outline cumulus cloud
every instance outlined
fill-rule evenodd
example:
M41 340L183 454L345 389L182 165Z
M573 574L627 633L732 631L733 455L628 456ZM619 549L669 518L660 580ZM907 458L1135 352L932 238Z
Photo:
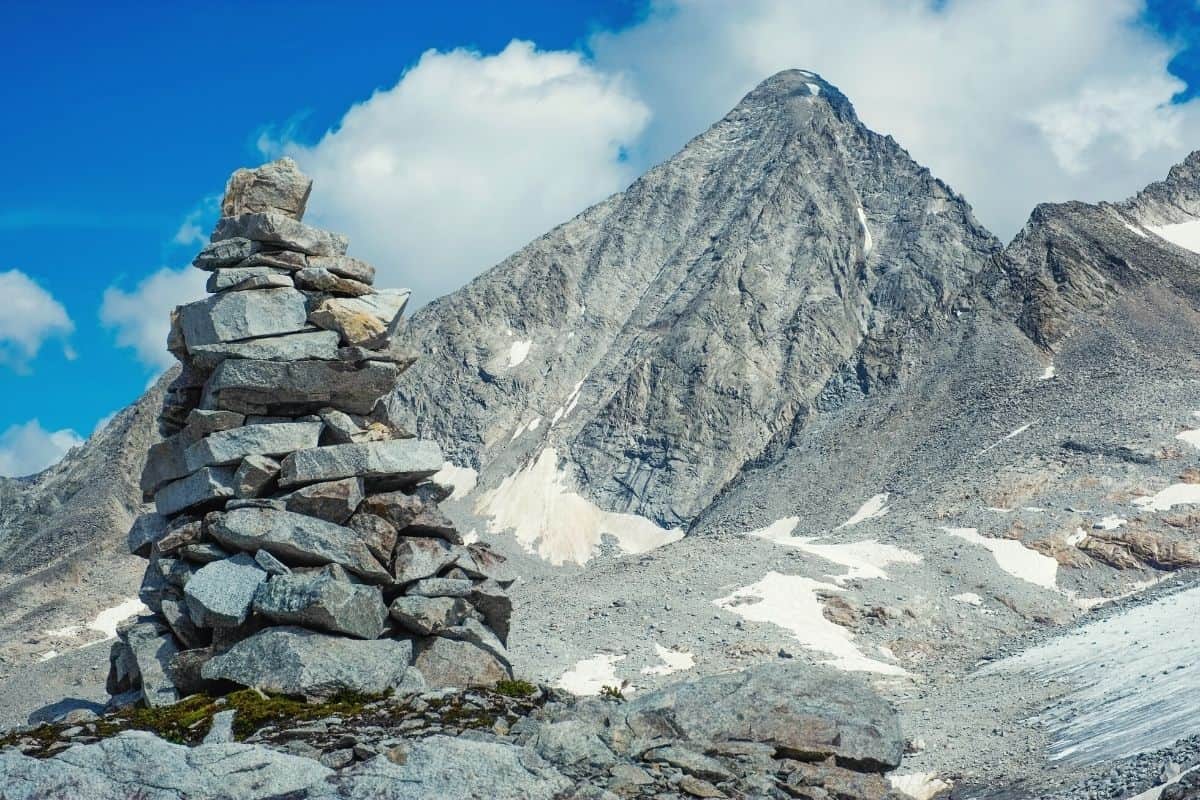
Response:
M0 294L5 304L4 314L0 314L0 366L7 366L21 372L27 371L29 363L48 339L59 339L62 343L64 356L74 359L74 352L66 341L75 326L64 307L48 292L20 270L10 270L0 273Z
M64 429L52 432L46 431L36 418L25 423L12 425L0 434L0 477L17 477L35 474L58 462L70 449L83 443L83 439L72 429Z
M176 306L204 297L206 274L189 266L178 270L163 268L142 280L132 291L128 292L114 285L104 291L100 312L101 323L115 331L116 342L119 346L132 348L140 362L160 372L175 363L175 358L165 348L170 325L170 312Z
M308 217L317 224L345 232L351 236L351 252L377 264L380 284L410 286L418 304L453 289L538 235L627 184L638 171L622 155L646 126L650 112L619 76L598 71L578 52L538 51L532 43L515 41L493 56L467 50L427 53L394 85L350 109L337 126L311 147L291 141L263 142L268 155L289 154L316 180Z
M1020 228L1034 205L1041 201L1120 199L1161 176L1200 141L1200 117L1196 102L1171 106L1171 97L1185 86L1166 71L1175 48L1139 21L1143 3L1133 0L973 0L844 0L835 4L816 0L657 0L644 20L627 30L599 34L590 42L598 69L626 75L655 114L636 152L641 164L662 160L718 118L764 77L785 68L811 69L841 88L870 128L893 135L913 156L967 197L985 223L1005 239Z
M208 233L219 214L220 196L214 195L205 198L190 212L186 216L172 239L173 243L182 246L189 246L193 245L202 246L208 243Z

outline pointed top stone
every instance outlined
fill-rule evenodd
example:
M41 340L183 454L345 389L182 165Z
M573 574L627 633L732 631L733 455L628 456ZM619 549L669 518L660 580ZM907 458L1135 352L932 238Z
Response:
M298 166L292 159L285 157L253 169L238 169L232 175L227 184L221 206L222 217L237 216L246 213L278 213L300 221L304 215L312 184L312 180L301 172Z

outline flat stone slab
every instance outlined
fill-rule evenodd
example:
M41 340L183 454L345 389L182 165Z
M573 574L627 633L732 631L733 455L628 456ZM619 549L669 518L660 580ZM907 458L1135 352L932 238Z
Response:
M223 217L217 223L211 237L212 242L233 238L242 238L275 246L282 249L297 251L309 255L345 255L349 240L343 235L333 233L304 224L295 219L278 213L256 212Z
M334 274L367 284L373 284L375 276L375 268L368 263L353 257L343 255L341 256L310 256L307 260L307 266L315 268L324 269Z
M362 479L355 477L307 485L295 491L286 497L286 508L290 511L326 520L343 526L356 511L364 496Z
M222 361L213 373L207 385L209 393L214 393L219 407L225 394L232 391L239 401L266 407L331 407L351 413L370 414L380 398L392 389L399 371L395 364L371 361L359 366L337 361L282 361L234 359Z
M314 330L236 342L229 342L195 346L189 350L194 365L202 369L214 369L221 362L227 359L242 359L280 361L319 360L339 361L339 336L333 331Z
M179 307L179 321L186 348L203 345L298 332L308 327L306 299L303 293L293 288L277 288L251 291L225 292Z
M185 462L190 472L206 466L235 464L245 457L252 455L280 456L298 450L316 447L323 427L322 422L293 422L250 425L213 433L188 447L185 453Z
M337 564L354 574L375 582L390 583L391 577L353 530L322 520L290 512L266 508L240 508L212 517L209 524L210 535L225 547L252 553L263 548L289 566L319 566Z
M243 291L272 288L287 288L295 285L290 272L282 268L268 267L234 267L215 269L207 280L206 290L211 293L217 293L225 291Z
M378 478L388 477L407 482L415 483L439 471L444 460L440 446L434 441L415 439L343 444L297 451L283 459L280 485L285 487L349 477Z
M412 659L412 644L408 641L380 639L366 641L319 633L299 627L285 626L268 628L236 644L227 652L208 661L202 668L202 677L208 680L229 680L242 685L294 696L325 697L344 691L376 694L402 685Z
M228 559L212 562L199 569L190 579L184 588L184 593L191 619L202 627L232 627L244 623L249 615L253 599L259 587L267 578L267 573L250 555L240 553Z
M234 497L235 491L234 470L230 467L205 467L184 478L168 484L159 489L155 496L156 509L160 515L168 516L195 507L207 504L223 498Z
M253 603L254 611L276 623L296 625L362 639L376 639L384 633L387 614L380 587L338 580L327 574L291 574L273 577L259 588Z
M203 247L193 261L193 266L203 270L231 267L239 264L259 252L262 244L243 238L229 238L221 241L211 242Z

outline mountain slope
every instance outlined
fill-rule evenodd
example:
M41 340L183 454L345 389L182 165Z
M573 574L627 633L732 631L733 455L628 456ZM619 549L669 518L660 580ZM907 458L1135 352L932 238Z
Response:
M412 342L424 351L411 390L399 389L398 403L415 417L420 434L441 440L459 461L482 467L494 480L541 452L557 455L559 476L609 512L632 512L668 528L689 526L740 473L809 422L822 397L862 394L895 379L907 338L947 321L956 297L1001 247L975 220L967 204L892 141L866 130L841 92L812 73L790 70L766 80L721 121L633 185L527 246L463 289L424 308L411 321Z

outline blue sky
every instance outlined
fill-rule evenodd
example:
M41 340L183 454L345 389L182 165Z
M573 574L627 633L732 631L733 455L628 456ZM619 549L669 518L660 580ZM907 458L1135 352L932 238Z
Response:
M965 195L992 229L1010 236L1038 199L1124 197L1200 145L1200 13L1194 0L1060 0L1060 4L979 1L851 0L835 11L819 2L573 2L565 3L46 3L7 6L0 100L10 119L0 132L0 286L15 307L0 330L0 474L17 474L43 464L106 416L133 401L162 366L146 357L187 274L167 271L154 285L141 283L165 268L177 271L188 263L199 241L179 234L188 221L207 234L213 201L231 170L289 152L315 177L313 220L349 231L358 253L374 259L391 284L411 283L422 300L452 289L537 234L622 186L715 120L760 79L785 66L815 69L846 91L867 123L894 136ZM399 180L415 167L428 173L421 182ZM105 292L114 288L106 319L101 321ZM981 121L981 96L994 120Z

